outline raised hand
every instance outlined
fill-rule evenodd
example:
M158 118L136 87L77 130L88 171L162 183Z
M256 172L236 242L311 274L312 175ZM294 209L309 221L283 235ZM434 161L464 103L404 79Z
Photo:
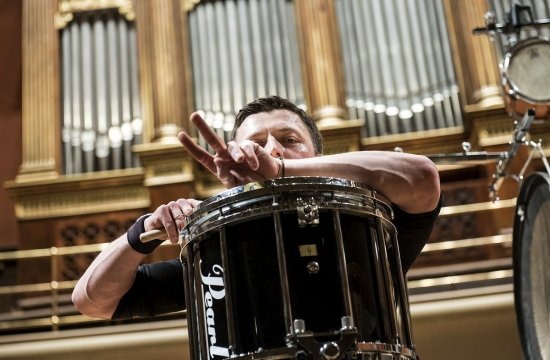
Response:
M281 161L273 157L265 151L266 150L256 143L248 140L239 143L232 141L227 144L209 127L199 113L196 112L191 115L191 121L205 140L212 148L216 153L213 155L195 143L187 133L183 131L179 133L178 138L182 144L192 156L212 173L217 176L224 185L229 188L253 181L259 181L275 177L278 175L281 165Z

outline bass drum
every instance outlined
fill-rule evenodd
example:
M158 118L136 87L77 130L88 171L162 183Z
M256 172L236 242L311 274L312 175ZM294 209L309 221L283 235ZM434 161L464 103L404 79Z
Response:
M537 172L527 177L521 187L517 202L514 221L513 244L514 291L516 314L522 348L525 359L534 360L547 359L550 352L550 321L549 305L550 293L550 268L549 264L550 254L550 177L547 173Z
M509 113L522 116L530 109L535 109L535 118L540 119L547 119L550 115L550 42L546 38L537 37L520 41L511 48L504 58L501 64L502 85L504 90L507 109Z

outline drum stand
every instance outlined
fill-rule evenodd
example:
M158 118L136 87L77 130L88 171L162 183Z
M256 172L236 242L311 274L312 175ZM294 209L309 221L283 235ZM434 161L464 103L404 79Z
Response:
M529 109L524 116L521 122L515 121L515 129L507 151L501 152L470 151L471 147L470 143L466 142L462 143L463 152L457 153L435 154L427 155L434 163L447 163L470 162L492 160L498 160L495 173L493 175L492 182L489 186L489 194L492 201L497 203L500 199L498 193L503 181L507 178L511 178L521 184L528 166L537 152L540 156L547 172L550 176L550 165L546 157L542 148L542 141L540 138L537 142L527 139L527 135L531 125L535 117L535 109ZM507 175L507 169L512 160L515 156L520 146L526 146L531 148L528 158L522 168L518 175Z
M498 202L499 200L498 191L505 178L510 177L515 180L521 185L528 166L532 160L535 153L539 154L545 167L547 173L550 174L550 167L542 148L542 140L540 139L536 142L529 140L526 136L535 117L535 110L529 108L520 124L515 120L515 129L512 139L509 143L509 149L505 152L501 153L501 159L498 161L495 174L493 176L493 180L489 188L490 196L493 202ZM515 157L518 148L523 145L531 148L529 155L518 175L508 176L506 172L511 160Z
M530 88L530 84L536 84L537 77L544 76L534 67L529 66L518 60L523 69L515 74L526 77L514 82L512 58L522 59L521 53L532 46L533 54L540 54L535 50L540 46L550 46L548 38L542 36L519 40L522 30L535 30L550 26L550 19L535 20L530 6L515 4L507 15L506 23L497 25L494 12L489 12L485 14L486 27L473 29L474 34L488 34L491 41L498 32L507 36L506 55L501 63L501 78L505 99L509 113L518 119L524 113L522 122L515 121L515 130L507 151L501 154L489 189L491 198L495 202L499 200L498 191L504 179L511 176L521 186L516 201L513 229L513 246L514 300L518 327L523 355L526 360L543 360L550 352L550 342L547 341L549 328L548 315L549 310L548 303L550 276L547 265L550 248L550 228L547 221L550 216L550 167L541 145L542 139L537 142L529 140L526 136L534 118L549 120L550 94L546 86ZM516 154L520 146L530 147L529 155L518 175L510 176L506 174L507 167ZM535 172L524 179L524 175L535 154L539 154L547 172ZM548 70L548 65L540 60L540 66ZM527 59L537 58L529 55Z

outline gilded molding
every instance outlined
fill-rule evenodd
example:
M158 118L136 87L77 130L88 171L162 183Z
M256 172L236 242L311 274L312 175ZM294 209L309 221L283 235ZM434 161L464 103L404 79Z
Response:
M143 169L139 168L80 174L67 176L60 176L55 179L46 178L21 181L13 181L5 183L5 187L14 201L17 220L45 219L66 216L70 216L124 210L141 209L149 207L150 201L148 189L143 185L144 176Z
M55 16L55 25L58 30L66 27L68 23L72 21L75 13L111 9L117 9L119 13L129 21L135 21L135 14L132 0L59 0L59 9Z
M485 146L501 144L505 144L512 139L512 135L514 130L514 125L512 120L508 121L504 118L493 118L489 119L478 120L475 126L476 132L479 139L479 146Z
M149 207L150 203L149 195L147 189L140 185L112 188L95 189L84 191L74 191L57 194L44 194L40 196L22 197L16 202L15 207L16 215L19 220L30 220L99 213Z
M146 143L133 146L133 151L139 155L145 174L144 186L153 186L178 183L186 183L194 180L193 169L193 161L187 154L179 142L167 143L156 142L154 143Z
M387 150L392 151L396 148L401 148L403 152L421 154L435 154L461 151L461 144L464 140L464 129L461 125L457 127L437 129L407 133L365 138L362 139L362 150Z
M333 124L343 123L347 117L346 111L342 107L330 105L325 105L327 106L323 106L312 113L312 117L316 122L318 126L324 126L325 124L329 126Z
M185 182L190 182L194 180L192 163L188 161L176 161L173 159L169 159L165 161L158 161L147 166L146 169L146 173L145 186L154 186Z
M358 145L360 142L360 135L348 135L344 134L339 136L333 136L328 139L324 141L324 154L333 154L351 152L360 150Z
M510 117L503 116L496 118L479 119L474 126L474 132L477 136L477 139L470 141L477 144L481 148L489 146L506 145L513 139L515 129L514 120ZM550 125L545 123L538 123L532 125L527 136L527 138L535 142L541 140L545 151L550 143Z
M202 0L181 0L181 7L184 12L188 12L193 10L194 7L198 5L201 1Z
M330 154L356 151L360 150L361 140L361 130L364 124L363 120L343 120L336 118L326 118L318 122L316 122L322 134L324 140L323 153L326 154Z

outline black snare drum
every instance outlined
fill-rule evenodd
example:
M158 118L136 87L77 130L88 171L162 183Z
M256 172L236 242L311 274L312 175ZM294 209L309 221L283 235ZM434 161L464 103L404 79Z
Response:
M304 358L333 360L360 356L364 359L416 359L411 332L407 293L401 266L391 208L383 197L368 188L350 181L334 178L297 177L278 179L236 187L204 201L189 218L188 224L180 234L183 238L182 258L186 269L186 290L191 353L195 360L238 358Z

